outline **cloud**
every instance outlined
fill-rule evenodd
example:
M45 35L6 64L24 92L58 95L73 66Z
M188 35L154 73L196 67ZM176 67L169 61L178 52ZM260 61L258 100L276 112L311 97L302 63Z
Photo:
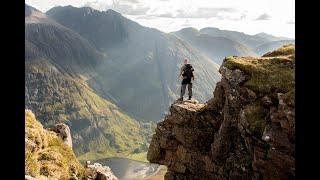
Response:
M177 13L176 17L181 18L207 18L216 17L220 15L218 14L231 13L238 11L232 8L198 8L196 11L192 12L187 11L183 10L178 11L178 15Z
M172 18L174 17L173 13L169 12L168 12L161 14L157 15L157 17L161 17Z
M127 15L144 15L149 11L150 7L145 4L144 3L143 1L139 0L123 0L119 1L113 0L107 0L105 1L98 1L88 2L83 6L93 7L91 8L97 9L103 11L105 11L109 9L112 9L122 14Z
M158 19L158 17L145 15L141 15L143 16L137 16L136 19L150 20L154 19Z
M288 21L287 24L295 24L295 22L293 21Z
M140 0L121 0L124 1L131 3L140 3L142 1Z
M185 23L181 25L182 28L191 27L192 27L194 26L190 23Z
M271 16L265 13L261 15L257 18L254 20L268 20L272 17Z
M204 18L208 19L211 18L215 18L221 20L225 19L232 20L241 20L246 18L247 16L247 12L238 10L234 8L225 7L224 9L223 7L217 8L206 8L200 7L202 8L195 8L186 10L186 8L182 9L153 9L149 11L148 10L148 15L151 15L157 17L164 18L162 17L169 18L191 18L195 19Z
M191 24L190 20L187 19L187 21L186 19L182 25L181 23L181 27L185 28L188 27L192 27L192 22Z
M118 2L113 4L111 5L113 6L108 7L122 14L133 15L142 15L146 14L146 12L151 8L147 6L134 6L127 4L122 4Z

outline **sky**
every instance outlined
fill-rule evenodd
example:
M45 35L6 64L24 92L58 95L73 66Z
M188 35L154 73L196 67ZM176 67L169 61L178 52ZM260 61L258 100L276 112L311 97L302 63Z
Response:
M120 13L124 16L144 26L155 28L164 32L170 32L177 31L183 28L192 27L199 30L205 27L215 27L224 30L230 30L242 32L252 35L263 32L277 36L295 38L295 0L25 0L26 4L34 7L43 12L44 12L56 6L65 6L70 5L76 7L88 6L101 11L112 9Z

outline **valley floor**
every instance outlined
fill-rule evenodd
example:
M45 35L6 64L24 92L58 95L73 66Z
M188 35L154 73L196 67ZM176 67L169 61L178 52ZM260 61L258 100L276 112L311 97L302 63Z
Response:
M158 167L157 171L151 175L143 179L144 180L164 180L164 177L167 171L167 167L162 165Z

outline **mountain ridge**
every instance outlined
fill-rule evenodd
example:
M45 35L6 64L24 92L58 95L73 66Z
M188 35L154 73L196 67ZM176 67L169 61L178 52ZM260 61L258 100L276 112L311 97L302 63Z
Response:
M242 32L233 31L227 30L221 30L217 28L207 27L199 30L200 32L208 34L214 37L218 36L222 37L226 37L234 40L252 49L256 48L256 47L265 43L269 42L268 40L261 37L249 35Z
M222 63L224 57L233 55L242 56L240 55L252 56L256 56L255 52L249 49L245 46L238 42L233 40L228 37L212 36L206 33L202 33L201 31L197 31L196 29L185 28L178 31L172 33L183 40L189 43L194 47L200 51L205 53L207 55L218 64Z
M294 44L295 42L295 40L280 40L278 41L274 41L261 45L254 49L254 50L258 55L262 55L266 53L279 48L286 44Z
M106 12L94 11L89 15L85 15L87 20L92 20L92 25L88 26L87 21L83 20L75 21L71 19L80 17L74 15L83 13L84 9L74 7L70 13L67 8L56 8L47 12L48 15L69 28L71 28L87 38L104 52L108 54L109 60L108 65L101 65L97 70L97 79L104 78L98 82L101 92L105 92L113 102L132 115L137 119L160 119L166 108L173 99L177 98L179 85L175 80L179 70L177 59L181 59L181 66L183 57L188 57L195 66L201 68L197 70L205 76L199 76L199 80L195 82L196 84L200 82L201 94L196 88L194 93L197 98L203 101L212 94L207 90L212 88L199 81L207 82L207 79L214 81L220 77L217 72L218 66L211 62L209 58L196 51L193 47L187 45L183 42L168 34L152 28L144 27L132 21L125 18L119 14L114 15L117 17L108 17ZM96 29L100 30L104 32L103 37L98 33L94 33ZM149 94L150 100L144 100L145 93ZM138 100L141 107L137 107L134 102ZM102 43L93 39L104 39ZM121 65L124 70L116 71ZM213 73L208 70L209 67L214 69ZM122 29L118 32L112 32L116 29ZM115 75L119 79L110 78ZM136 93L136 97L128 95ZM134 90L133 87L142 87ZM215 74L215 78L209 74ZM139 78L145 78L144 82ZM147 112L143 109L151 109ZM68 18L64 16L68 13ZM84 25L87 30L83 30ZM202 65L205 61L206 66ZM110 24L108 27L104 24ZM123 33L127 34L124 37ZM158 94L159 89L162 89ZM140 76L138 72L142 73ZM150 68L154 71L151 72Z

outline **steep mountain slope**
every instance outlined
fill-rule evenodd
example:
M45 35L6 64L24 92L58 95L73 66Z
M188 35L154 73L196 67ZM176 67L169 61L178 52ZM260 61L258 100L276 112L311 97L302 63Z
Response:
M266 53L279 48L286 44L295 44L295 40L282 40L280 41L276 41L267 43L257 47L257 48L254 49L254 50L257 54L261 56L262 55Z
M76 32L61 25L57 23L53 20L49 18L41 12L27 5L26 6L26 11L31 11L32 13L28 16L25 17L25 39L32 44L33 44L42 52L55 63L60 66L67 70L71 71L75 71L81 73L87 72L93 67L97 65L102 58L102 55L85 39Z
M238 42L244 45L250 49L253 49L261 45L266 43L271 42L271 40L263 38L263 37L248 35L241 32L225 30L219 30L221 29L211 27L207 27L200 30L198 30L202 33L207 34L214 37L225 37Z
M167 108L172 101L178 97L180 85L176 78L184 56L190 59L197 72L197 79L194 83L194 97L202 102L211 97L214 84L220 79L220 75L217 71L219 66L210 59L194 49L189 45L172 35L163 33L155 29L144 27L130 20L125 18L118 13L112 10L101 12L88 7L78 8L68 6L66 7L55 7L48 11L47 14L61 24L77 32L87 39L102 52L107 54L108 60L98 66L93 80L88 80L89 85L103 96L108 97L113 102L126 112L137 119L142 120L159 120L166 112Z
M123 42L129 34L127 30L128 26L141 26L134 22L130 21L125 18L119 13L110 9L109 11L103 12L95 10L89 7L81 8L77 8L70 6L63 7L57 7L53 8L45 13L54 19L61 24L80 33L84 37L93 43L96 47L101 48L115 47L119 43Z
M222 63L224 57L233 55L240 56L255 56L256 54L245 46L237 42L225 37L214 37L207 34L204 34L193 28L185 28L178 31L172 33L180 38L208 56L218 64Z
M266 54L259 58L247 57L226 57L220 69L223 78L217 85L214 93L214 97L205 104L200 104L195 101L174 102L170 109L170 114L165 117L164 121L159 122L149 148L147 156L149 162L163 164L169 167L164 179L201 179L205 180L218 179L295 179L295 53L294 45L288 45Z
M143 124L139 123L125 114L113 104L89 87L87 81L95 75L95 68L104 61L106 60L89 42L80 35L72 30L62 26L39 11L26 5L26 10L31 12L25 19L25 93L25 107L35 112L41 119L44 126L49 127L59 122L63 122L69 125L71 129L74 141L74 150L80 159L95 159L114 155L126 156L147 142L147 133L142 126Z
M287 40L294 40L291 38L282 37L278 37L265 33L260 33L253 35L259 37L266 39L270 41L274 41Z

